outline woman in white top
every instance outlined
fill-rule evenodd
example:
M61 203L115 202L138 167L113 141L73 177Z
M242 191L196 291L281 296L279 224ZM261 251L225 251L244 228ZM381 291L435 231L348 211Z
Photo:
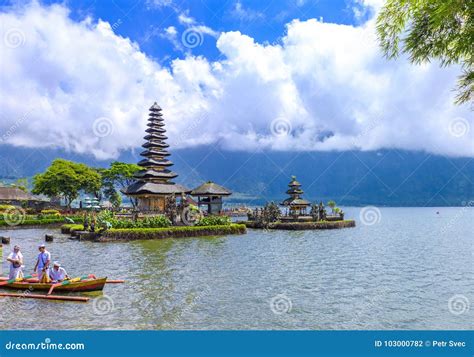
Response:
M23 266L23 256L21 252L20 251L20 247L16 245L15 244L13 252L11 252L7 259L8 262L10 262L10 266L9 279L19 279L23 278L22 268Z

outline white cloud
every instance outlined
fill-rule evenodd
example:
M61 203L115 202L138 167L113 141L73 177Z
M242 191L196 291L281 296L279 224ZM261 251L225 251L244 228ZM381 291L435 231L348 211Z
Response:
M166 39L172 43L175 50L180 50L180 52L183 48L182 44L178 38L178 32L175 26L170 26L166 28L165 28L162 33L160 32L159 36Z
M177 31L175 27L173 26L169 26L169 27L165 29L165 33L168 35L174 37L172 38L176 37L177 33Z
M237 0L234 4L234 5L231 11L231 15L236 18L242 21L253 21L255 20L264 18L264 14L258 11L253 10L249 8L244 7L240 0Z
M116 156L119 151L140 147L149 107L156 99L163 108L172 148L220 142L225 147L238 150L272 149L277 150L343 150L357 147L363 150L390 148L421 150L450 155L474 156L474 125L472 115L467 106L459 107L452 105L458 67L440 69L436 63L414 67L403 59L388 62L381 57L375 38L373 20L358 27L325 23L314 20L290 22L280 45L262 45L240 32L221 33L217 41L217 48L224 56L223 60L212 62L203 57L189 56L173 61L170 68L164 68L142 53L136 44L115 34L108 23L89 20L79 23L70 20L66 9L58 5L46 7L33 3L21 11L0 14L1 30L0 139L6 143L31 147L55 146L103 158ZM101 117L109 118L114 128L108 136L94 135L94 123ZM275 135L274 125L284 122L291 130L289 135ZM175 38L177 29L167 28L165 34Z
M178 20L181 24L186 25L192 25L196 23L196 20L188 15L188 14L183 12L178 15Z
M173 0L147 0L146 3L147 6L151 8L155 8L172 7L173 5Z

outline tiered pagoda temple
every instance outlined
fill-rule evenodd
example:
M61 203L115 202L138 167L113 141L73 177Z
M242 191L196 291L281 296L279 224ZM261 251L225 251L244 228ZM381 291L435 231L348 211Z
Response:
M144 158L137 164L143 168L134 176L137 180L122 192L128 196L138 198L138 209L142 212L150 212L163 213L165 210L166 198L172 195L188 194L191 190L181 185L170 181L179 176L168 168L174 164L168 158L169 154L166 149L170 146L164 142L166 140L162 110L159 105L155 102L149 110L150 112L146 131L147 135L143 138L147 141L141 146L145 149L140 155Z
M283 206L288 207L289 211L289 215L294 217L297 216L304 216L307 214L306 209L310 206L310 202L300 197L304 193L301 188L301 184L296 180L296 176L292 176L289 185L288 183L289 188L286 192L290 197L284 200L281 204Z

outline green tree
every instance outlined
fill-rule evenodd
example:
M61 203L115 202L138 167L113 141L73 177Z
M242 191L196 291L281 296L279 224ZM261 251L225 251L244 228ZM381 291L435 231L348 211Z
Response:
M120 208L120 207L122 203L122 197L118 191L116 190L114 190L114 192L109 198L110 201L113 207L116 209Z
M459 64L463 67L458 83L456 103L461 104L474 99L474 2L470 0L387 0L377 19L377 30L380 43L384 53L389 58L395 58L401 53L407 53L412 63L418 64L428 62L432 59L439 59L442 66L448 66L454 64Z
M268 203L264 208L264 221L267 223L272 223L278 221L281 215L281 212L278 206L272 201L273 202Z
M101 184L101 176L93 169L84 164L60 159L55 159L45 172L34 176L33 181L33 188L32 192L35 194L44 194L50 197L61 196L66 200L66 204L69 209L73 200L77 198L81 190L88 193L94 193L100 190Z
M13 186L17 187L25 192L29 191L28 190L28 179L26 178L18 178L13 184Z
M134 176L141 168L135 164L130 164L116 161L111 163L109 168L101 170L102 179L104 190L104 195L110 200L117 190L115 188L124 189L130 185L135 181ZM137 200L131 197L131 202L134 209L137 205Z
M328 205L331 209L333 214L334 212L334 210L336 206L336 202L332 200L331 200L327 202L327 207Z

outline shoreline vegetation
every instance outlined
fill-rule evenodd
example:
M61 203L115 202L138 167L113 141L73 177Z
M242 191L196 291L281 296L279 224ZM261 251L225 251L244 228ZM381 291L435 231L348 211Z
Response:
M245 234L247 231L245 224L230 224L228 225L198 226L177 226L162 228L133 228L111 229L104 232L97 240L100 242L120 241L141 240L148 240L170 238L185 238L190 237L215 236Z
M354 220L342 220L338 221L328 221L306 222L278 222L270 223L266 224L261 222L251 221L237 222L244 224L248 228L254 229L277 230L311 230L334 229L339 229L346 228L355 227L356 225Z
M302 186L293 175L286 191L288 197L279 204L268 202L264 207L252 209L246 207L238 212L246 215L249 222L233 222L223 209L223 198L232 195L231 191L213 182L209 181L192 190L167 181L178 174L166 171L172 163L166 159L167 153L162 150L164 143L152 141L150 137L162 140L161 127L161 108L155 103L151 108L149 123L151 134L147 135L146 152L145 158L136 165L117 162L112 163L109 169L93 168L83 164L56 158L46 171L34 177L32 194L42 195L50 199L45 201L44 197L28 195L26 187L4 188L4 198L10 198L0 208L3 217L0 221L0 228L15 229L34 227L57 226L61 233L71 235L70 239L100 242L192 237L220 236L246 233L248 228L295 230L330 229L354 227L356 222L344 219L344 212L331 200L326 203L332 212L327 212L323 202L313 203L303 198ZM131 208L122 207L122 194L128 196L133 204ZM80 198L82 194L90 194L92 198L86 197L79 201L78 207L72 207L72 202ZM99 203L108 198L107 205ZM51 242L54 237L44 237Z

